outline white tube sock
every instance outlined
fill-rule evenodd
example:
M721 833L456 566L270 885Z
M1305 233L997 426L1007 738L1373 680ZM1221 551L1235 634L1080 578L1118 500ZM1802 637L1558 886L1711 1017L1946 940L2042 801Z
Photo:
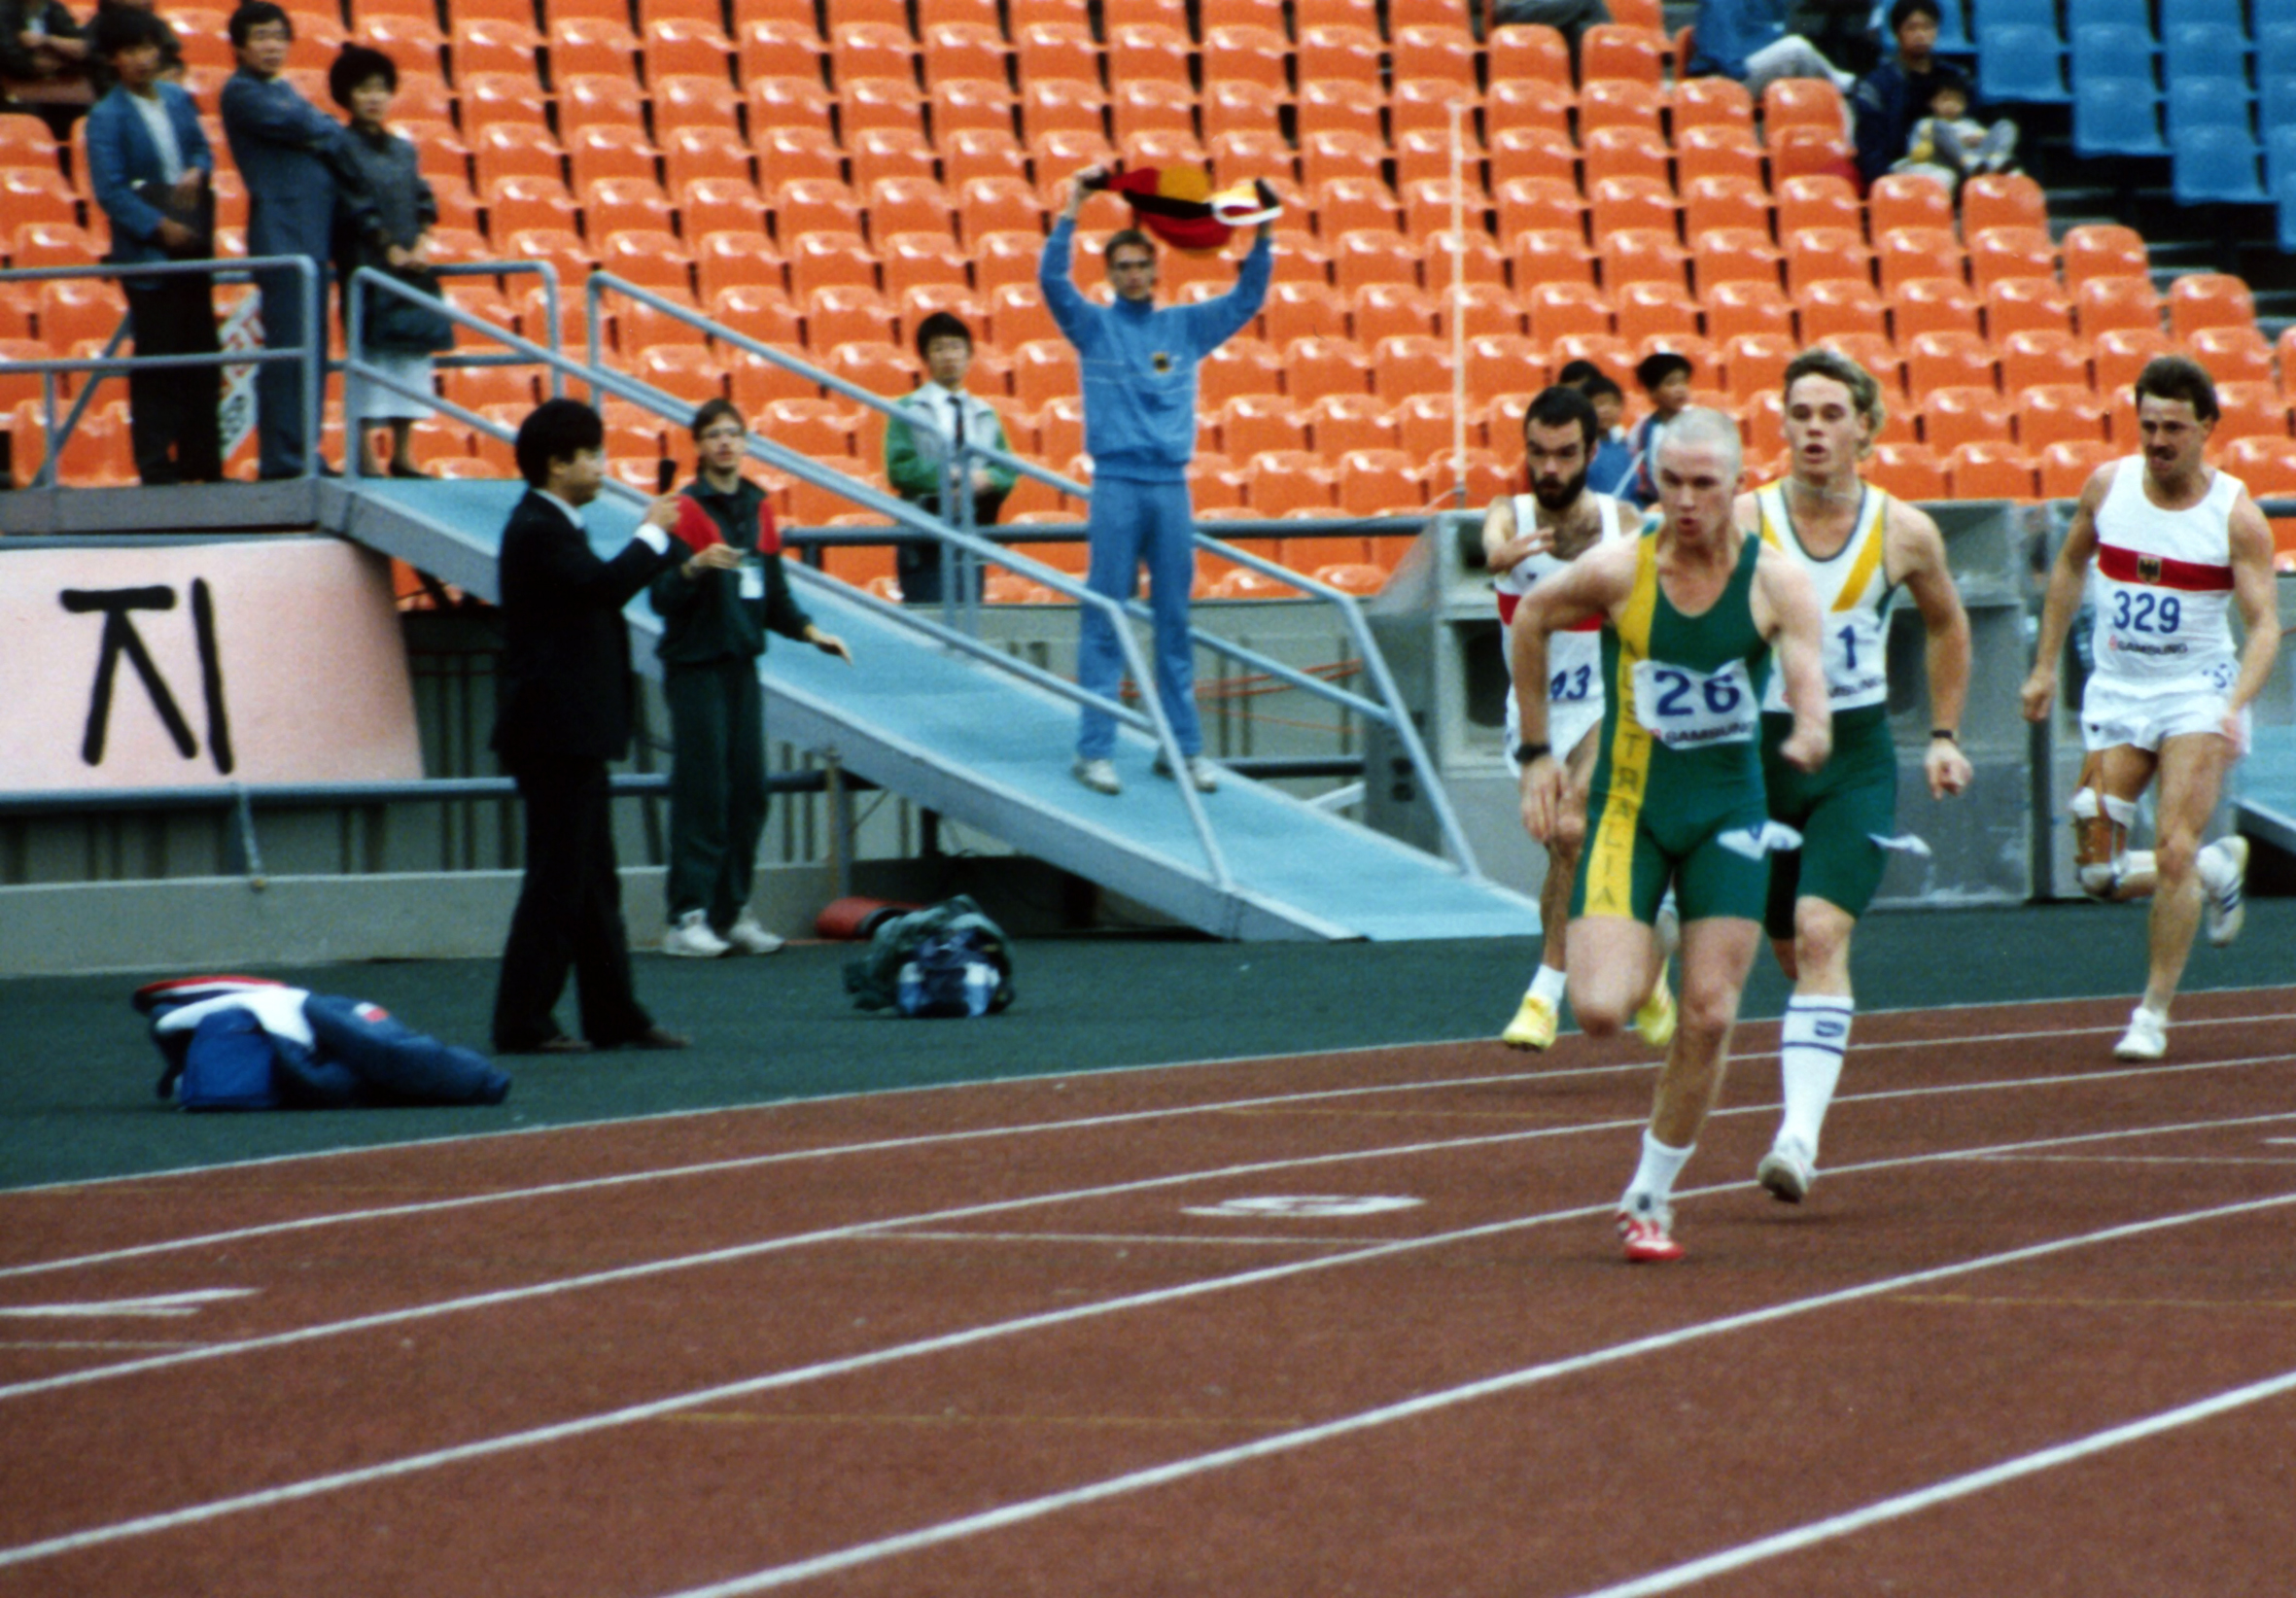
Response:
M1781 1043L1781 1075L1785 1109L1778 1138L1799 1140L1815 1160L1823 1123L1839 1079L1852 1028L1855 1002L1846 995L1796 995L1790 999L1783 1025Z

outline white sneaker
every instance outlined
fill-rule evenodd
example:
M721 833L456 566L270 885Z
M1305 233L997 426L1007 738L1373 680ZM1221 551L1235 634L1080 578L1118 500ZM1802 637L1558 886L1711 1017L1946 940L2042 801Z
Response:
M726 955L732 946L710 927L705 910L695 910L684 913L669 929L663 941L663 953L672 956L713 958Z
M1781 1202L1799 1203L1806 1198L1815 1180L1814 1161L1807 1147L1796 1138L1781 1138L1757 1164L1756 1177L1758 1184Z
M1219 783L1219 769L1201 753L1184 757L1191 783L1200 792L1210 793L1217 790ZM1171 775L1171 766L1160 752L1151 765L1155 775L1168 779Z
M1112 760L1104 758L1091 759L1080 757L1072 764L1072 775L1084 785L1096 792L1107 795L1115 795L1121 793L1122 785Z
M2165 1057L2167 1018L2140 1005L2133 1012L2128 1029L2112 1051L2116 1060L2136 1061L2157 1060Z
M784 940L763 928L751 912L745 910L725 933L725 939L735 950L751 955L771 955L784 948Z
M2206 908L2207 931L2210 944L2219 947L2231 944L2238 936L2244 921L2244 879L2250 851L2248 839L2233 835L2209 846L2209 850L2229 865L2229 875L2224 886L2209 892Z

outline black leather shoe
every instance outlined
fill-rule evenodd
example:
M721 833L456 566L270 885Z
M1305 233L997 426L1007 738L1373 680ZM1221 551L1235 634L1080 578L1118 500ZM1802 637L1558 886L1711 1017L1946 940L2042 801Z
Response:
M686 1050L693 1045L689 1037L670 1031L658 1025L652 1025L643 1032L623 1040L619 1046L626 1049L646 1050Z

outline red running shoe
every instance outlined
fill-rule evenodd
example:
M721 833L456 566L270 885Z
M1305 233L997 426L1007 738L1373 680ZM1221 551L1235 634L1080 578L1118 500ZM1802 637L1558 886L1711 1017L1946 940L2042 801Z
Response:
M1616 1221L1625 1259L1629 1264L1667 1263L1681 1259L1686 1251L1671 1235L1671 1210L1664 1206L1649 1208L1623 1208L1617 1213Z

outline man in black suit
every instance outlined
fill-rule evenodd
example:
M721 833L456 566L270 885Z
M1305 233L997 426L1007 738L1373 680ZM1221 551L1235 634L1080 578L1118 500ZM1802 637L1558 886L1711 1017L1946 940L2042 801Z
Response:
M631 732L631 654L621 608L658 574L682 562L702 572L738 565L739 552L724 544L695 553L669 536L678 508L675 496L655 501L632 540L609 561L592 551L579 509L597 496L605 477L604 428L597 411L577 401L554 399L539 406L521 426L513 450L529 489L506 522L499 563L504 640L493 747L517 784L527 818L527 865L504 952L492 1028L496 1053L575 1053L609 1047L684 1048L689 1040L657 1026L635 998L610 822L607 764L626 755ZM571 968L576 981L582 1039L561 1032L552 1012Z

